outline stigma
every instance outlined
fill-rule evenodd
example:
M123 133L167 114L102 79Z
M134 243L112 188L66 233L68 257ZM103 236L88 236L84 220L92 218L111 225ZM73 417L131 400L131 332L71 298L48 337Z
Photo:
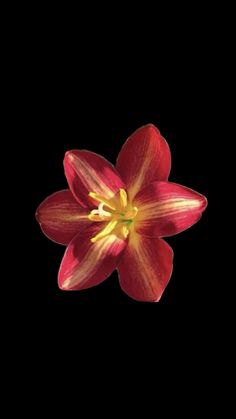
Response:
M138 208L131 205L128 200L127 193L124 189L120 188L118 193L113 198L109 200L102 196L94 192L90 192L89 196L98 203L98 207L90 212L88 216L89 220L96 222L107 222L106 226L95 236L90 240L94 243L104 237L112 233L119 235L125 239L128 237L132 223L138 212Z

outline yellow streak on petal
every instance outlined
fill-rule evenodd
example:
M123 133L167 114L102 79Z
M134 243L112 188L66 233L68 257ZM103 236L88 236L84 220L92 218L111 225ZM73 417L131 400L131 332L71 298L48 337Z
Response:
M68 156L69 161L77 172L81 179L88 189L102 193L108 198L112 198L114 196L114 192L109 188L99 176L96 170L84 159L72 153L69 153Z
M137 192L141 190L143 185L143 181L145 180L146 174L147 174L149 170L150 164L151 163L153 158L153 154L151 152L148 147L145 146L143 150L142 163L139 168L138 173L134 176L130 185L128 189L129 197L129 198L131 202L137 193Z
M87 220L87 215L85 214L68 213L68 211L65 207L65 210L62 208L57 209L54 207L46 209L41 212L41 220L42 222L47 221L53 222L54 220L55 222L62 221L74 221Z
M100 239L108 235L113 231L116 226L118 222L117 220L113 220L109 222L104 229L91 239L92 242L94 243Z
M126 191L122 188L119 190L120 196L120 201L122 210L123 209L125 209L127 205L127 195Z
M150 295L151 299L155 294L156 284L158 279L157 274L151 265L149 256L148 251L142 244L142 237L132 229L130 236L129 244L131 253L136 263L139 274L143 281L139 284L144 288L146 294Z
M99 222L103 222L107 220L107 221L111 218L109 217L102 217L102 216L98 214L94 214L90 213L91 214L87 214L89 215L87 216L89 220Z
M117 241L117 237L115 235L111 235L100 240L96 243L92 245L74 273L69 276L63 283L61 286L64 289L69 289L79 284L81 284L90 278L91 278L101 264L104 263L104 257L108 249Z
M203 204L199 200L193 199L175 198L171 199L157 203L145 204L139 204L140 212L140 218L148 218L148 219L156 217L164 217L170 214L174 214L180 212L187 211L185 210L195 209L201 206Z
M87 215L78 215L74 214L76 215L70 214L72 215L61 215L61 219L63 220L70 221L85 220L87 219Z
M71 277L70 277L68 278L67 278L61 286L62 289L66 289L69 288Z

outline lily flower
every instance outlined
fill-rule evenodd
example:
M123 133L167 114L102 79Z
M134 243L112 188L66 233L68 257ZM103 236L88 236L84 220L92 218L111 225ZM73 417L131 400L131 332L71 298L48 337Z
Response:
M59 271L58 280L59 287L63 290L83 290L97 285L110 276L113 271L117 269L121 288L132 298L140 301L155 302L159 301L172 274L173 250L161 237L174 235L188 228L198 221L208 202L205 197L191 189L168 181L171 164L171 157L168 144L154 125L150 124L137 130L127 139L117 158L116 168L100 155L84 150L72 150L65 153L64 166L69 189L56 192L44 200L37 210L36 216L42 230L49 239L67 246Z

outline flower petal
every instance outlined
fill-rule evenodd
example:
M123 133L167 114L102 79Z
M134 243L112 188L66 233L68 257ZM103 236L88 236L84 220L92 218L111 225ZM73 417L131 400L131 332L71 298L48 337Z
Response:
M97 205L97 201L95 201L90 197L88 195L91 191L109 200L113 198L119 188L124 188L124 184L113 165L101 156L95 153L83 150L81 151L77 150L67 151L64 160L64 166L67 179L70 188L75 197L82 206L92 208Z
M69 190L63 190L55 193L46 198L39 206L36 212L36 218L39 223L44 234L50 239L61 244L67 245L78 232L82 231L86 226L91 224L91 222L88 218L88 212L81 208Z
M116 167L122 178L126 184L130 200L142 189L152 182L159 180L167 180L169 175L171 164L171 157L169 147L167 143L158 130L154 125L148 124L135 131L127 140L123 146L118 156Z
M93 243L91 239L102 227L100 222L99 225L92 225L83 232L75 237L69 245L66 251L60 267L58 279L59 287L64 290L80 290L92 287L104 281L113 271L117 266L122 252L126 246L127 242L114 234L111 234Z
M134 203L138 208L138 214L135 220L135 228L138 233L153 237L171 236L178 233L190 227L200 219L202 213L205 209L207 205L207 201L205 197L191 189L174 183L166 182L154 182L135 196Z
M140 301L155 302L159 301L166 286L170 278L172 271L173 252L170 246L162 239L151 239L132 232L131 234L129 243L122 256L122 258L118 266L119 279L121 288L132 298Z

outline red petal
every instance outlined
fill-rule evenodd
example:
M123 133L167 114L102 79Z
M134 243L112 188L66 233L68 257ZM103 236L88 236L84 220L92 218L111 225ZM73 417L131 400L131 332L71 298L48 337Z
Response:
M161 180L167 180L169 175L171 164L171 157L169 147L167 143L158 130L154 125L150 124L135 131L127 140L123 146L118 156L116 167L122 178L126 184L130 200L142 189L154 181Z
M114 233L101 239L94 243L91 242L91 238L95 236L102 227L102 222L98 225L92 225L81 234L76 236L69 245L66 251L60 267L58 279L59 287L64 290L80 290L92 287L104 281L113 271L117 267L121 254L127 243L127 242L119 238Z
M139 235L136 233L131 234L130 241L122 256L122 258L118 266L119 279L121 287L131 298L141 301L154 302L159 301L166 286L170 278L172 271L173 252L170 246L162 239L152 239Z
M78 232L82 231L86 226L92 224L87 215L89 213L82 208L81 208L69 190L63 190L55 193L46 198L39 206L36 212L36 217L44 233L48 238L61 244L67 245Z
M93 200L88 196L89 192L94 192L108 199L112 199L119 188L124 188L124 185L113 165L100 155L87 151L72 150L66 153L64 161L65 172L70 189L79 203L85 207L94 207ZM97 201L94 205L97 206Z
M193 190L177 184L168 182L155 182L136 195L133 204L138 207L138 214L135 220L135 228L138 233L153 237L170 236L178 233L190 227L200 219L202 213L208 204L206 198Z

